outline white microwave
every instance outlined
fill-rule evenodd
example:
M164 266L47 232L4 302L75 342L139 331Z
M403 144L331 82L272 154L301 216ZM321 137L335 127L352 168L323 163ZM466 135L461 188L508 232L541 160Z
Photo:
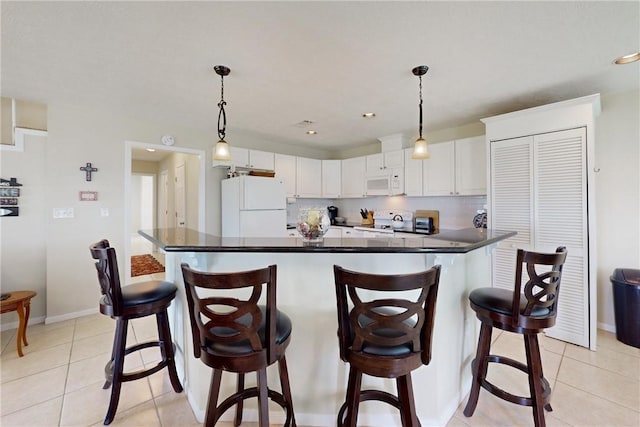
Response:
M404 177L402 169L393 169L387 173L379 175L365 176L365 194L368 196L387 196L400 195L404 194Z

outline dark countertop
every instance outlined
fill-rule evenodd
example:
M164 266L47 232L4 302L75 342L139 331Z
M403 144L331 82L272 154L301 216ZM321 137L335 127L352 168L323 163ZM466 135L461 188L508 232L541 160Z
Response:
M308 252L343 253L465 253L500 241L513 236L517 233L515 232L469 228L458 230L442 230L436 235L412 235L408 237L341 238L325 238L321 243L306 243L300 238L291 237L257 238L236 238L211 235L184 228L170 228L166 229L140 230L138 233L166 252Z

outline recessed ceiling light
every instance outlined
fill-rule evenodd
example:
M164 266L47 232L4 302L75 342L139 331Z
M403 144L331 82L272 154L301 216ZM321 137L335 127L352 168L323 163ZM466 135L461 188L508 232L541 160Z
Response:
M310 130L306 131L306 134L310 135L314 135L317 134L317 131L313 130Z
M147 148L146 151L150 152L154 152L157 150L152 148Z
M369 112L370 113L366 113L362 114L362 117L367 118L373 118L377 115L375 113Z
M634 62L640 60L640 52L636 52L631 54L619 57L613 62L616 64L626 64Z

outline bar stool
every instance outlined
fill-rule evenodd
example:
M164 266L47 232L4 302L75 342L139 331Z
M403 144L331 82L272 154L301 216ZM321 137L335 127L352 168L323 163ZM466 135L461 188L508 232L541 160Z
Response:
M545 426L544 409L551 412L550 397L551 390L548 381L544 378L537 334L554 325L556 320L559 289L563 265L566 259L567 252L565 247L558 247L555 253L549 254L518 250L516 261L515 286L513 291L497 288L477 288L469 294L470 305L481 322L481 327L476 357L472 364L473 380L468 402L464 410L464 415L468 417L472 416L476 408L481 387L500 398L519 405L532 407L535 427ZM494 385L486 379L489 362L505 364L527 373L529 383L530 397L516 396ZM527 364L502 356L490 354L491 336L493 327L506 331L522 334L524 339ZM523 273L527 273L527 281L522 288Z
M177 288L173 283L164 281L154 281L140 282L121 287L115 249L109 246L109 240L105 239L89 247L92 257L97 260L96 265L102 296L100 300L100 312L116 320L116 329L112 351L112 357L105 367L105 382L103 389L111 388L111 398L103 425L108 425L113 421L119 401L122 382L140 379L167 368L172 386L175 392L180 393L183 389L178 378L174 358L174 351L168 322L167 309L176 295ZM159 340L140 343L127 348L126 341L129 320L156 314ZM125 356L133 352L156 346L160 348L162 359L158 364L148 369L127 373L123 372Z
M255 270L230 273L215 273L194 271L184 262L182 267L192 332L194 356L213 369L204 426L213 427L226 410L236 404L235 427L242 423L243 401L248 398L257 397L259 405L259 427L269 427L268 398L286 410L285 426L296 426L285 354L291 338L292 324L290 318L276 308L276 285L277 269L275 265ZM218 405L222 371L238 373L237 391ZM281 393L268 388L266 368L278 361ZM215 295L209 290L230 290L251 287L251 295L245 300L232 297L227 293ZM249 372L257 372L257 387L244 389L244 375ZM258 305L262 290L266 285L266 305Z
M339 426L355 426L357 422L359 402L378 399L399 409L403 426L420 426L416 413L411 376L412 371L430 362L433 325L440 272L439 264L424 272L399 275L376 275L346 270L334 264L334 271L338 318L338 334L341 360L350 364L348 384L345 402L340 408L337 421ZM378 390L361 390L362 374L385 378L396 378L397 396ZM393 298L394 292L420 290L416 300ZM384 298L364 300L363 295L373 291Z

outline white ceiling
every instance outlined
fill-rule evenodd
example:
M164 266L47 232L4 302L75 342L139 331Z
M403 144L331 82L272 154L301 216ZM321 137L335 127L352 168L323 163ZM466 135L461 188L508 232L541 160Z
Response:
M211 67L220 63L232 69L225 81L228 121L227 140L233 144L234 132L243 131L271 140L332 151L372 144L379 137L399 133L416 137L418 120L418 79L410 72L414 66L424 64L431 67L423 82L425 132L468 124L488 116L595 93L605 94L639 89L640 63L612 65L616 57L640 50L640 2L364 2L1 2L1 96L44 102L98 105L140 118L209 130L214 141L221 81ZM309 137L297 123L310 119L319 134ZM378 117L368 120L361 118L364 112L375 112Z

